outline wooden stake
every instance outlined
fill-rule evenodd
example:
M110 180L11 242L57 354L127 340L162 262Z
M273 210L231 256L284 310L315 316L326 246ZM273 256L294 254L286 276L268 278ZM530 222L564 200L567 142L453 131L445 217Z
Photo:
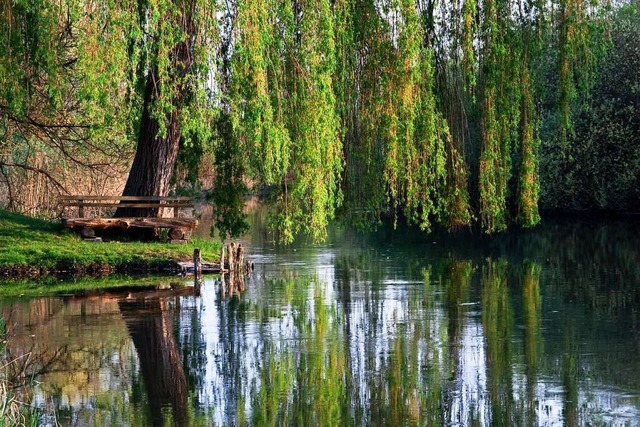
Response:
M195 247L193 256L194 268L194 283L196 287L199 287L201 284L202 266L201 263L201 256L200 249Z
M228 262L229 264L229 271L232 272L235 270L235 262L236 262L235 258L236 252L235 247L235 243L231 242L229 246L227 252L229 260Z
M240 273L238 277L238 285L239 291L244 291L245 289L244 275Z
M225 269L225 246L223 242L221 249L220 264L220 272L223 273L224 273Z
M239 244L238 246L237 253L237 259L238 257L237 265L239 274L243 275L244 271L244 249L243 245Z

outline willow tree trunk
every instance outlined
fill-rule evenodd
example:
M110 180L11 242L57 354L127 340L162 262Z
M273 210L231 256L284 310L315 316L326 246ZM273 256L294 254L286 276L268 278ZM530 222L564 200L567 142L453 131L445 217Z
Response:
M154 80L157 80L157 69L153 69L149 75L145 90L144 105L136 153L124 191L123 195L160 196L168 195L169 184L176 158L181 134L179 120L179 115L181 107L179 100L175 98L174 103L177 109L168 117L165 136L159 135L159 124L157 118L151 117L150 107L159 96L156 92Z
M122 196L168 196L170 182L177 157L181 133L180 122L183 106L189 96L188 77L191 72L194 60L193 56L196 28L193 19L195 7L195 0L173 0L182 12L177 23L185 35L184 39L173 47L169 54L170 65L166 73L162 73L166 81L160 81L160 73L157 65L162 59L158 57L147 74L142 115L135 157ZM159 209L143 209L121 208L116 211L115 217L146 216L155 217L159 216ZM167 102L171 103L164 114L155 114L155 109ZM166 20L175 20L167 15ZM162 126L159 119L163 120Z

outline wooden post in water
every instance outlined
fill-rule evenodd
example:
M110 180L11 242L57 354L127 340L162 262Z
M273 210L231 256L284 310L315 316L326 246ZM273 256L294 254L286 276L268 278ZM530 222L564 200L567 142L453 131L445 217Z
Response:
M245 249L243 245L239 243L231 242L221 248L220 262L221 284L221 292L223 296L227 294L231 296L245 290L244 275L251 268L249 264L245 262ZM227 273L228 281L225 280Z
M234 272L235 245L232 241L227 247L228 267L228 272L229 276L228 281L228 291L229 295L233 295L234 291L234 281L235 277Z
M197 289L201 286L202 266L201 261L201 256L200 249L195 247L193 256L194 268L194 284Z
M223 243L221 247L220 268L220 280L221 294L223 298L226 294L225 271L226 273L225 262L225 256L226 246L223 241Z
M242 244L239 244L237 250L237 269L239 274L243 274L244 270L244 248Z
M220 270L221 274L224 274L225 268L225 247L224 242L223 245L221 247L220 266Z
M243 245L239 244L237 251L237 268L239 291L245 291L244 276L244 258L245 254Z
M235 265L236 259L235 261L236 254L235 243L231 242L227 249L229 271L233 271L235 269Z

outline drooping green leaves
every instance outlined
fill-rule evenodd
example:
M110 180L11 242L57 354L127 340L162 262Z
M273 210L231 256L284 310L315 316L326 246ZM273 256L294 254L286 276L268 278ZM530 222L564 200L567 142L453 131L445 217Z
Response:
M204 152L215 157L212 167L230 182L217 182L216 201L238 211L243 199L236 194L248 187L261 188L271 196L274 222L285 242L302 232L317 240L325 237L328 224L339 212L361 227L375 226L383 218L415 224L427 232L435 223L450 228L470 226L476 217L485 232L498 232L514 222L527 227L538 223L538 169L543 107L547 112L545 125L558 131L565 158L576 107L587 104L601 57L607 47L606 26L607 2L576 0L454 0L269 0L214 2L199 0L90 1L6 0L2 3L0 46L0 151L28 158L31 153L46 150L18 125L41 118L66 125L82 125L82 135L73 140L77 149L91 154L96 141L109 140L114 152L128 152L137 136L145 80L154 75L155 97L150 107L161 137L171 120L179 122L182 148L197 156ZM242 218L220 209L230 220L227 228L238 228ZM59 134L58 143L46 148L47 157L61 148Z

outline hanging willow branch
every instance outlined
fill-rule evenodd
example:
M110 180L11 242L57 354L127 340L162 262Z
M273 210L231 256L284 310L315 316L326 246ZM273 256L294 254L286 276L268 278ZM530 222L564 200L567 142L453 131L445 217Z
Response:
M606 41L598 40L608 6L606 0L455 0L271 0L233 1L175 0L98 2L34 0L30 3L0 0L0 75L4 76L0 92L0 146L5 164L37 171L39 165L22 162L25 150L35 147L57 158L89 164L85 159L117 153L117 163L127 163L136 142L172 138L171 159L179 148L193 166L207 150L218 176L234 176L226 191L241 192L248 185L264 188L271 197L274 223L286 242L302 231L317 240L326 237L328 223L341 212L362 227L374 226L385 218L415 224L427 232L435 223L451 228L470 226L475 218L486 232L498 232L515 222L527 227L538 223L538 165L543 97L555 112L549 125L563 141L563 156L569 157L567 143L576 109L586 102ZM174 161L162 163L163 191L168 191ZM34 129L17 137L6 129L20 125ZM241 197L217 197L230 203L229 209L240 209Z

